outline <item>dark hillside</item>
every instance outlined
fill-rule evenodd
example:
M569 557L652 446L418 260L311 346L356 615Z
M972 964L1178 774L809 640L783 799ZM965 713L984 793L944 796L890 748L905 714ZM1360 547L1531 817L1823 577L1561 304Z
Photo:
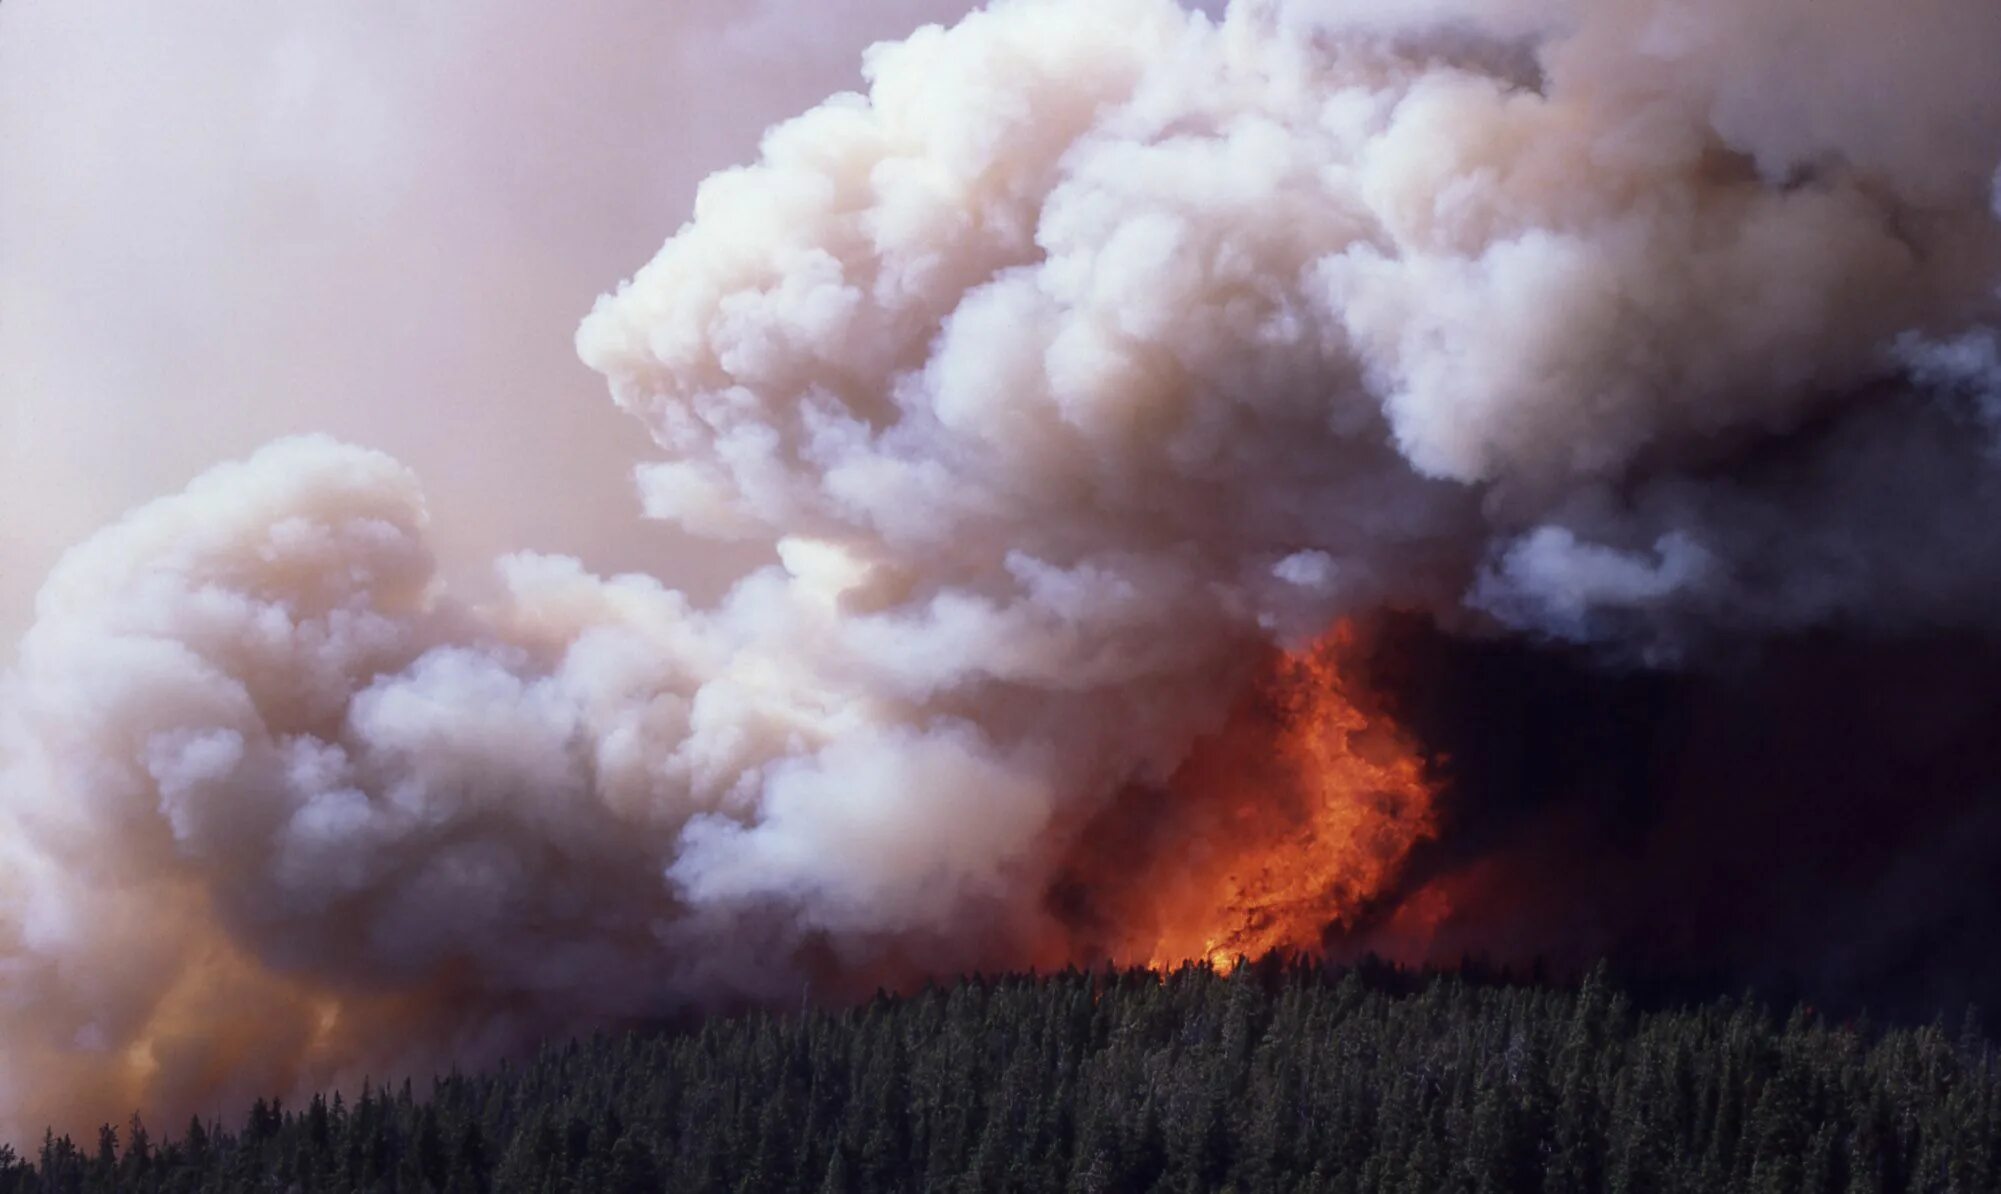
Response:
M0 1164L0 1191L779 1190L1295 1190L1428 1194L1438 1191L1802 1191L1838 1194L2001 1190L2001 1067L1976 1025L1887 1030L1826 1023L1804 1008L1781 1022L1756 1005L1728 1000L1685 1009L1639 1012L1600 975L1577 990L1440 980L1329 978L1315 968L1259 965L1226 977L1202 970L977 980L844 1012L715 1020L691 1032L630 1035L569 1044L488 1076L442 1078L427 1091L376 1089L295 1109L258 1104L238 1126L196 1122L165 1142L135 1124L92 1141L47 1140L37 1157Z

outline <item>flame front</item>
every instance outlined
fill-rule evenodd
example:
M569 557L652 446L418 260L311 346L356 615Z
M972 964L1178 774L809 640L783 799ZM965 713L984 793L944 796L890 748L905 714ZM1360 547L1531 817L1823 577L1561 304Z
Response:
M1351 677L1358 635L1345 623L1307 650L1277 658L1218 735L1202 743L1142 814L1167 822L1108 908L1114 960L1164 969L1190 961L1230 970L1238 960L1275 952L1318 953L1328 931L1350 927L1394 885L1413 847L1435 834L1434 787L1418 747L1390 717L1376 711ZM1130 875L1135 861L1125 843L1100 843L1092 854Z

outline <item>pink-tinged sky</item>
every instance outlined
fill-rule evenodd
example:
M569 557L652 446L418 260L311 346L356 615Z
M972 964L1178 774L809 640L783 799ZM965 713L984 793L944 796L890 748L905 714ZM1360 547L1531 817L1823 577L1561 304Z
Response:
M0 641L11 650L41 578L62 550L137 502L175 489L204 467L287 433L322 431L392 452L423 476L452 571L477 578L495 553L527 547L576 553L595 567L665 569L699 589L709 570L670 529L638 522L628 472L649 449L643 431L609 404L602 381L575 359L576 321L686 218L695 184L708 172L751 158L765 126L855 82L864 46L966 8L965 0L573 0L445 0L417 5L391 0L215 0L161 6L113 0L11 0L0 8Z

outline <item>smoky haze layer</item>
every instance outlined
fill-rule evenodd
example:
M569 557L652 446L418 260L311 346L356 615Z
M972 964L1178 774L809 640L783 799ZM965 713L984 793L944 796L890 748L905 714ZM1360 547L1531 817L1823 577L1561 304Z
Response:
M492 595L467 599L444 585L416 477L386 456L323 439L287 439L136 512L71 552L47 583L7 688L0 880L0 1104L10 1129L143 1107L173 1114L227 1089L267 1089L490 1055L540 1035L712 1000L797 997L802 979L1039 960L1063 934L1045 899L1077 833L1115 793L1165 778L1227 711L1270 644L1299 645L1344 616L1398 605L1463 631L1569 638L1665 661L1719 636L1823 624L1988 626L1991 349L1981 353L1998 268L1990 186L2001 145L2001 99L1985 77L2001 46L2001 13L1984 0L1928 0L1897 12L1859 2L1244 4L1215 19L1162 0L1017 0L869 52L867 84L767 133L758 163L704 182L691 221L582 323L576 347L660 449L639 473L644 512L698 538L778 546L713 604L684 597L675 574L601 577L560 556L506 557Z

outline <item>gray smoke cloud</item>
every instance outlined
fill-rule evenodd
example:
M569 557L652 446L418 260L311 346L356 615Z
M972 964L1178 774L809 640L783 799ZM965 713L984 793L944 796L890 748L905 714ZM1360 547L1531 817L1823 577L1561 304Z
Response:
M1891 13L1859 0L1243 4L1216 18L1161 0L1015 0L869 51L866 94L842 94L766 134L758 163L703 182L691 221L582 323L576 348L660 449L639 474L644 512L696 538L776 544L777 563L749 569L714 603L678 592L675 574L600 576L563 556L509 555L490 594L460 596L442 577L416 477L386 456L326 439L285 439L145 507L71 551L45 585L6 691L0 808L0 1108L9 1129L429 1064L694 1001L795 995L804 975L898 964L937 971L1028 956L1053 932L1042 898L1079 824L1125 784L1165 776L1224 714L1265 646L1304 643L1342 616L1396 604L1476 627L1608 642L1666 657L1719 630L1989 617L1978 597L2001 551L1979 516L1992 480L1980 337L2000 269L1988 187L2001 151L2001 101L1984 76L2001 47L2001 13L1982 0L1926 0Z

